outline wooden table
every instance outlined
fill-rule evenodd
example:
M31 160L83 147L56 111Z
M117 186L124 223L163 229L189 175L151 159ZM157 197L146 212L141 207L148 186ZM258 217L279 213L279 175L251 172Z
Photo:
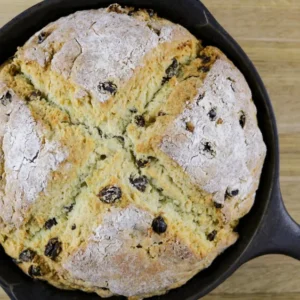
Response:
M269 91L277 117L281 147L281 181L282 191L287 208L296 221L300 222L300 197L298 193L300 188L300 0L202 0L220 22L237 40L255 63ZM236 299L253 300L260 299L285 300L300 299L300 263L288 257L273 255L256 259L240 268L231 278L204 299L209 300L223 299L230 300ZM34 0L0 0L0 26L26 8L38 2ZM8 299L6 295L0 291L0 300Z

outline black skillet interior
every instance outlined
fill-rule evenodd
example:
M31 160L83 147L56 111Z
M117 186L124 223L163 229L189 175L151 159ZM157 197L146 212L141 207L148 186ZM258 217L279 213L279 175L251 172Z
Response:
M150 298L169 300L198 299L210 291L232 274L241 264L253 257L265 252L285 252L275 248L263 249L252 246L260 244L256 237L261 227L265 228L270 220L267 213L268 206L282 207L278 184L278 145L276 125L274 116L268 95L260 78L249 59L237 44L214 19L205 7L198 0L119 0L119 4L154 9L161 16L183 25L199 38L204 40L206 44L218 46L227 55L244 74L252 90L254 101L258 110L258 121L267 145L268 152L262 176L262 180L257 195L255 204L249 215L242 219L238 228L240 239L236 244L215 260L209 268L201 272L181 288L170 292L166 296ZM14 54L17 47L22 45L29 37L48 23L78 10L105 7L113 2L109 0L48 0L35 6L17 17L0 30L0 63L4 62L7 58ZM33 299L99 299L97 295L58 290L45 283L32 280L24 275L1 250L0 255L0 283L10 295L12 299L24 300ZM124 299L121 297L115 297L111 299ZM282 218L280 213L278 220Z

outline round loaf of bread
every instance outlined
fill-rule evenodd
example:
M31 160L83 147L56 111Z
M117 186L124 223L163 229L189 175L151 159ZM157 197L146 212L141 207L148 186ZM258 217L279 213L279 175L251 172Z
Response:
M243 76L221 51L213 47L203 47L201 42L182 27L160 18L151 10L124 8L115 4L105 9L81 11L50 24L37 33L16 53L15 57L0 67L0 242L7 253L22 270L33 278L44 280L59 288L96 292L101 296L122 295L136 299L162 294L185 283L201 270L209 266L216 257L237 240L238 234L235 229L240 218L248 213L253 204L266 152L265 146L256 119L256 111L250 90Z

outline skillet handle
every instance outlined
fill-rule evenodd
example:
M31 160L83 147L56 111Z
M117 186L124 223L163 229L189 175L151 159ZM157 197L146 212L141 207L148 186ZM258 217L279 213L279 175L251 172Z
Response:
M247 251L244 262L256 257L267 254L283 254L294 258L300 260L300 227L292 218L287 211L284 205L281 194L279 182L277 181L274 190L273 188L272 198L266 212L266 214L258 231L250 247Z

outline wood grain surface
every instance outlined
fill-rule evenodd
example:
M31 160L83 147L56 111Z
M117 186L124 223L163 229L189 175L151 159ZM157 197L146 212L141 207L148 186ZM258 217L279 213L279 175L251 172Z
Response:
M208 7L217 19L240 44L256 65L266 85L271 97L277 118L280 136L281 156L281 183L283 196L287 207L294 219L300 223L300 198L299 194L300 184L300 0L203 0L204 4ZM209 295L202 299L209 300L225 299L230 300L272 300L293 300L300 299L300 262L284 256L272 255L256 259L243 266L229 279ZM38 2L34 0L0 0L0 26L25 9ZM0 300L8 299L4 292L0 291Z

